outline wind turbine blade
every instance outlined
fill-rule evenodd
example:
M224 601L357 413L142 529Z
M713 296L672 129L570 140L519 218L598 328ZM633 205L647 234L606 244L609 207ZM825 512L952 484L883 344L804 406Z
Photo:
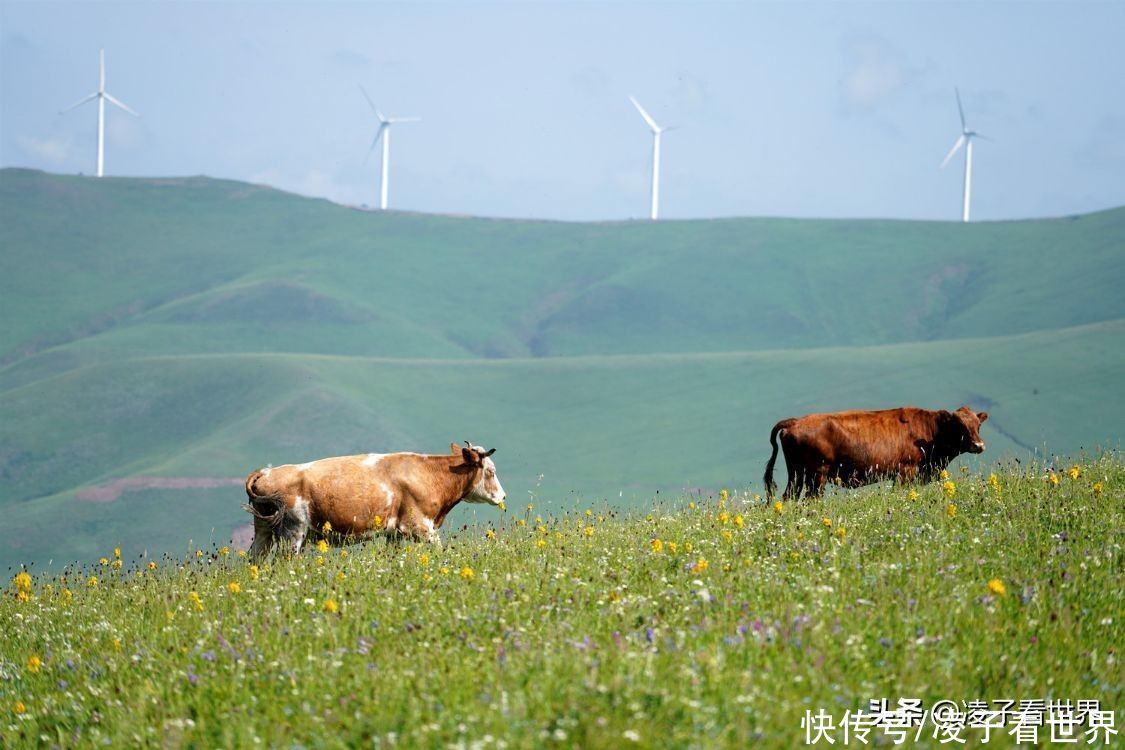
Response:
M966 141L966 136L960 135L953 146L941 164L940 168L944 168L957 151L963 146Z
M380 116L372 100L366 91L361 84L357 84L362 93L364 97L367 101L372 111L378 116Z
M642 117L653 131L659 133L661 129L654 120L633 96L630 95L629 98Z
M365 156L364 162L366 163L367 160L378 144L382 137L385 129L386 129L388 124L384 123L380 125L368 151Z
M60 111L60 114L63 114L72 110L84 104L97 98L100 92L95 92L84 98L75 104L65 109Z
M962 131L967 130L966 121L961 100L959 95L959 91L955 86L955 93L957 101L962 129Z
M400 118L387 118L386 122L393 124L408 122L417 122L421 121L421 117L404 117Z
M133 110L126 105L115 98L111 95L103 91L103 96L110 102L127 112L137 117L140 117L139 113Z

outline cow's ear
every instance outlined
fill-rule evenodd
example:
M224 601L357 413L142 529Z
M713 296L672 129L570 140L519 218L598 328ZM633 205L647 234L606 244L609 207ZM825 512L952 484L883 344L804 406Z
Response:
M478 454L473 450L469 448L461 448L461 454L466 464L472 466L479 466L481 462Z
M989 416L987 412L982 411L977 413L977 417L981 423L987 420Z
M461 449L455 442L451 442L450 446L451 454L453 455L457 455L460 453Z

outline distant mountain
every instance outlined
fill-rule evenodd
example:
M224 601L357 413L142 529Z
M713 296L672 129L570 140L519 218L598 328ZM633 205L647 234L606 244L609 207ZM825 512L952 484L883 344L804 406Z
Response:
M91 179L0 169L0 504L8 520L0 530L0 563L83 556L123 543L137 549L182 551L188 540L226 539L244 519L236 478L261 465L369 450L442 451L452 439L493 445L509 496L553 503L646 500L657 490L759 486L769 427L779 418L816 410L910 404L938 408L970 403L990 409L985 459L1117 446L1125 418L1120 386L1125 368L1125 208L1065 219L977 224L759 219L581 224L500 220L362 211L252 185L208 179Z

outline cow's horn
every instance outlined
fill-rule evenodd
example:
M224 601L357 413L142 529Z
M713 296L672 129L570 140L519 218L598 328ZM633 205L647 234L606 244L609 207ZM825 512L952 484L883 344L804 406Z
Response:
M488 457L493 455L496 451L496 448L493 448L484 453L484 457Z

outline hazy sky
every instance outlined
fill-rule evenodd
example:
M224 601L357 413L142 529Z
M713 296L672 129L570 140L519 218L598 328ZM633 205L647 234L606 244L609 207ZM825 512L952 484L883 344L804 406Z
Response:
M58 113L97 88L98 48L106 48L107 91L142 114L140 120L108 107L106 174L135 176L204 175L257 182L350 204L378 204L379 150L367 155L377 124L357 85L362 84L386 115L424 118L393 131L390 207L422 211L566 219L623 219L647 216L652 136L626 97L633 93L661 124L678 127L664 136L661 217L764 216L933 218L955 220L960 216L962 160L937 168L960 131L953 87L960 87L970 126L993 139L976 143L972 216L981 220L1063 215L1125 205L1125 2L721 2L298 3L228 2L61 3L0 1L0 164L67 173L94 172L96 105Z

